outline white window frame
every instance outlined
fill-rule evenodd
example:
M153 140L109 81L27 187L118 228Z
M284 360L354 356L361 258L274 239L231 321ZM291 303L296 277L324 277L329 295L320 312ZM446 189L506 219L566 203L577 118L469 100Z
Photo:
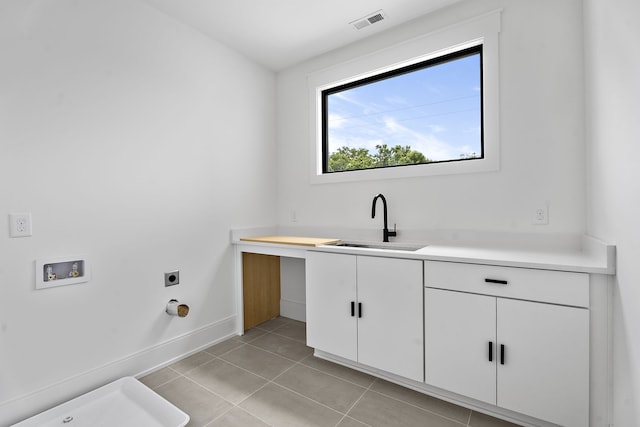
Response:
M310 179L312 184L320 184L374 180L495 171L499 169L499 37L501 26L501 11L499 10L430 33L309 75L308 81L310 104ZM421 164L394 168L383 168L347 171L336 173L323 173L322 144L322 91L334 87L457 51L479 44L483 45L483 158L464 161Z

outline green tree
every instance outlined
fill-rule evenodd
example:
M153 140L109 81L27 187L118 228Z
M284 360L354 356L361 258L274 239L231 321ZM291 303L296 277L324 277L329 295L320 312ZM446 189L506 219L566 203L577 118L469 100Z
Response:
M411 149L411 146L404 146L397 145L391 148L390 148L385 144L380 145L376 145L377 153L373 155L375 161L376 167L385 167L390 166L414 164L428 163L432 160L427 159L422 153Z
M357 148L341 147L329 156L329 172L377 168L390 166L414 164L428 163L432 161L427 158L420 152L412 150L410 146L404 146L397 145L390 148L386 144L376 145L377 152L372 156L366 148Z
M366 169L374 167L374 163L373 159L369 154L368 150L361 148L340 147L337 151L330 155L329 162L329 171L334 171L332 172L362 169Z

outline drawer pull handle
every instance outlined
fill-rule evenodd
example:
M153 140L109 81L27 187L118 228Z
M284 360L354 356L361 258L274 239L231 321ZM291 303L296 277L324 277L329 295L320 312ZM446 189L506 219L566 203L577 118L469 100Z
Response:
M500 362L503 366L505 363L505 346L502 344L501 343L500 350L500 356L501 360Z
M491 342L489 342L488 351L488 358L491 363L493 360L493 343Z
M487 283L491 283L507 285L508 283L508 281L504 280L494 279L486 278L483 280Z
M351 317L354 317L355 315L355 302L353 301L352 300L350 304L351 312Z

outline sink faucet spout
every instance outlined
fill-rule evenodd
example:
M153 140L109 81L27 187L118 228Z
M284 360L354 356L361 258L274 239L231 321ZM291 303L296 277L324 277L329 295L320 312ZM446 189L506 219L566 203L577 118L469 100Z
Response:
M384 223L383 234L383 242L389 242L389 237L393 237L397 235L396 231L395 226L393 231L388 231L387 212L387 205L386 198L381 194L379 194L374 197L372 204L372 210L371 219L375 218L376 206L377 199L381 199L383 204L383 219Z

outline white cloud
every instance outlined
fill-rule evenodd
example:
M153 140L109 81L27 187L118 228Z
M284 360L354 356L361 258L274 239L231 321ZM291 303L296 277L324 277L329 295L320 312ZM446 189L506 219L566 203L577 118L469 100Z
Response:
M469 128L465 131L468 133L472 133L476 135L480 135L481 133L481 128L480 126L477 126Z
M354 94L351 90L351 92L339 92L331 95L345 102L356 106L360 108L362 112L366 114L372 111L371 104L367 103L363 103L359 101L355 96L354 98Z
M392 105L408 106L411 105L406 98L397 96L389 96L384 98L385 102Z
M385 117L385 128L396 142L387 145L400 145L404 146L409 145L414 150L421 152L428 158L432 160L448 160L453 158L457 158L458 154L453 151L452 147L437 138L432 134L427 134L416 131L400 124L393 117Z
M328 121L328 125L330 129L338 129L343 127L346 122L346 119L342 116L341 115L332 113L333 114L329 114Z
M380 145L384 143L383 139L375 138L358 137L342 138L337 138L335 137L331 139L331 143L329 147L329 152L331 153L335 152L339 148L343 147L354 148L365 148L372 154L377 153L376 145Z

